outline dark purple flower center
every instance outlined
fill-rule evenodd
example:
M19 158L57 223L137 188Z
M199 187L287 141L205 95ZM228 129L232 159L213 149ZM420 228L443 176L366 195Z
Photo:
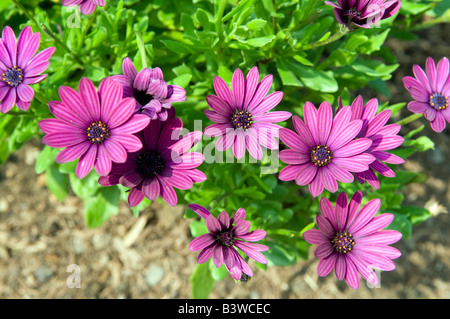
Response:
M362 13L355 8L351 8L344 10L344 16L347 16L349 20L349 22L354 18L359 20L361 19L361 15Z
M153 98L153 96L149 94L148 95L146 91L139 91L135 90L134 92L134 96L137 102L142 106L144 106L150 102Z
M164 169L165 165L164 161L159 153L151 151L146 151L139 156L137 160L138 167L141 173L146 177L154 177L161 173Z
M2 75L2 81L6 83L12 87L17 87L23 80L23 71L19 68L16 66L12 67L14 68L9 69L5 72Z
M352 237L353 237L351 233L350 235L349 233L345 231L343 232L337 232L335 236L331 241L336 252L340 253L341 254L345 254L352 250L355 243Z
M437 110L442 110L447 108L449 104L448 103L448 97L437 93L432 94L434 95L430 95L429 104L429 105L433 107Z
M331 162L332 158L332 153L328 147L324 145L320 145L316 147L314 147L311 151L311 162L315 165L322 167L320 166L325 166L329 164Z
M94 144L100 144L106 140L110 136L110 132L106 124L100 121L96 121L98 122L94 122L86 129L87 135L87 137L90 142Z
M238 111L233 114L231 118L231 122L234 128L236 129L240 128L246 130L250 127L253 122L252 121L252 115L247 111Z
M230 247L229 246L233 245L235 238L233 232L229 231L225 231L218 233L215 238L218 243L224 246Z

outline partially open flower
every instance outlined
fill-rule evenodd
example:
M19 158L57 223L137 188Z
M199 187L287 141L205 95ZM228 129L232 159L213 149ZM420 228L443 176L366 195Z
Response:
M365 28L370 28L383 19L389 18L398 12L402 4L400 0L391 0L387 1L383 0L337 0L337 3L329 1L325 1L325 4L334 7L334 13L338 22L349 27L355 26Z
M214 217L206 208L196 204L192 204L187 206L205 220L209 232L194 239L188 248L192 251L202 250L198 257L198 263L204 263L212 257L215 265L218 269L224 263L228 271L234 279L239 280L244 276L253 276L253 272L249 266L244 260L236 249L238 249L251 258L260 263L267 263L265 256L259 251L267 251L269 247L261 244L253 243L264 238L266 234L265 231L257 229L249 232L250 226L250 221L245 221L245 210L240 207L232 218L224 211L219 214L218 218Z

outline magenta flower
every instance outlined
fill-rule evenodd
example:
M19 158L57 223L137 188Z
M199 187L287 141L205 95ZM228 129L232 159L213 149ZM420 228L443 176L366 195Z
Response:
M391 271L396 268L392 260L401 256L400 251L388 245L395 243L402 237L400 232L393 230L381 230L392 222L394 215L388 213L376 215L380 207L380 199L371 200L359 210L363 193L359 191L352 196L349 204L346 192L339 193L334 209L328 198L321 198L320 204L321 214L316 217L316 223L319 229L306 230L303 234L303 238L309 243L317 246L315 250L315 256L320 259L317 270L319 277L326 277L334 268L336 276L339 280L345 279L346 283L353 289L358 289L360 282L359 273L365 279L374 285L378 284L378 279L372 268L384 271Z
M348 183L354 182L354 177L351 173L367 171L371 163L375 160L374 156L364 152L371 146L372 142L370 138L361 138L355 139L360 132L363 124L362 120L351 120L352 113L349 105L343 108L333 117L332 109L329 103L324 101L317 110L311 102L306 102L303 110L305 123L297 116L293 116L293 123L296 133L286 128L280 129L280 140L290 148L281 151L278 156L282 162L290 164L280 171L278 178L283 181L295 180L296 184L303 186L309 184L309 189L314 198L322 193L325 188L334 194L338 189L337 181Z
M17 41L13 30L9 26L5 26L2 32L2 37L0 40L0 70L2 74L0 84L0 111L7 114L15 104L20 109L24 111L28 110L31 101L34 97L34 91L29 85L38 83L47 77L47 74L40 75L47 69L50 63L48 60L56 49L53 47L47 48L35 55L40 45L40 32L33 33L31 27L27 26L21 31Z
M188 248L192 251L196 251L201 250L197 260L198 263L204 263L212 257L214 264L218 269L224 263L228 271L234 279L240 280L242 276L242 272L248 276L253 276L253 272L249 266L244 260L236 248L240 250L249 257L260 263L267 264L265 256L259 251L267 251L269 247L261 244L253 243L264 238L267 233L263 230L254 230L249 233L250 225L250 221L245 221L245 209L239 208L232 218L224 211L219 214L218 218L214 217L208 210L201 206L196 204L191 204L187 206L195 212L206 221L206 225L209 232L194 239Z
M278 149L278 143L273 139L278 136L278 130L282 127L272 123L286 120L292 116L290 112L280 111L269 112L282 100L283 92L274 92L266 97L272 83L272 75L265 76L258 84L259 76L257 67L253 67L248 73L245 79L240 69L235 70L232 80L232 93L223 79L217 76L214 77L214 88L217 95L210 95L205 99L212 110L205 110L205 115L215 123L205 128L205 136L217 136L216 147L218 151L224 151L233 145L233 154L238 160L244 156L247 149L253 158L260 160L263 156L261 145L268 149L274 150Z
M81 179L88 175L93 165L98 175L108 175L111 169L112 162L124 163L127 158L127 152L134 152L142 148L141 140L132 134L144 129L150 121L145 115L133 114L135 102L132 98L122 98L122 89L120 84L110 78L105 78L101 83L97 92L92 82L86 78L82 78L79 83L79 93L70 87L62 86L58 89L61 101L49 101L50 112L56 117L39 121L38 125L43 132L47 133L42 140L44 144L56 148L65 148L56 157L56 163L70 162L80 158L76 168L76 176Z
M62 5L65 6L70 7L74 6L79 5L80 9L80 12L84 15L89 15L95 10L96 6L100 6L101 7L105 6L105 0L62 0Z
M160 196L169 205L174 207L177 203L177 195L173 187L184 190L192 188L193 184L206 180L205 174L195 168L202 164L204 157L201 153L188 151L201 140L202 132L197 131L189 133L178 139L173 139L181 132L183 125L181 119L175 117L175 109L169 109L167 121L152 120L139 136L143 146L141 150L129 154L126 162L121 164L113 164L111 172L108 176L100 177L99 183L104 186L110 186L118 184L131 188L128 197L129 206L133 207L139 204L145 197L151 200L155 200Z
M446 125L446 121L450 123L450 111L449 107L450 85L449 60L445 57L440 60L436 68L434 60L430 57L427 57L425 73L419 65L413 65L413 70L415 78L409 76L403 77L403 82L406 89L414 100L408 103L407 109L414 113L423 114L430 123L433 130L439 133L445 129Z
M387 177L396 177L395 172L383 163L394 164L401 164L405 162L403 159L385 151L394 149L400 146L403 142L404 138L397 135L401 128L399 124L393 124L385 125L391 116L391 110L385 110L376 115L379 101L375 98L370 100L364 106L361 94L352 103L351 107L352 113L351 120L362 120L362 127L356 138L367 138L372 140L372 144L365 152L374 156L375 160L369 166L369 170L362 172L355 172L354 174L357 180L362 184L366 181L373 187L377 189L381 186L375 172ZM339 97L339 110L343 107Z
M171 102L177 102L186 101L186 92L182 87L175 85L169 85L164 81L162 70L158 67L152 69L144 68L138 73L132 62L129 58L125 58L122 65L123 75L116 75L112 77L119 81L123 88L124 97L133 97L136 101L136 112L144 114L148 116L152 119L158 119L162 121L166 120L168 116L168 111L171 107Z
M380 20L388 18L396 14L400 9L402 2L399 0L391 0L387 1L383 0L337 0L337 4L330 1L325 1L325 4L333 7L335 16L338 22L349 27L353 25L364 28L369 28L380 21Z

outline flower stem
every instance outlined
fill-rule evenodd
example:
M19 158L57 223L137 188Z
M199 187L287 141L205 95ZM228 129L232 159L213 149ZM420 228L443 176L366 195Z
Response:
M423 114L421 113L419 114L413 114L397 122L396 123L396 124L401 125L405 125L423 116Z
M346 26L340 25L339 24L340 28L339 31L325 40L307 44L301 47L302 50L308 50L314 48L323 46L333 42L339 39L349 32L350 30Z

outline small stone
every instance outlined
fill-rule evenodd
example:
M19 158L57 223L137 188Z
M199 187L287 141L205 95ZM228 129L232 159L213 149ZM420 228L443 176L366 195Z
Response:
M49 267L45 265L41 265L34 273L34 275L37 281L41 283L45 282L46 281L52 277L53 273L53 272Z
M164 270L162 266L158 264L151 264L146 270L144 274L146 281L146 282L150 287L154 286L160 282L163 278L165 274Z

